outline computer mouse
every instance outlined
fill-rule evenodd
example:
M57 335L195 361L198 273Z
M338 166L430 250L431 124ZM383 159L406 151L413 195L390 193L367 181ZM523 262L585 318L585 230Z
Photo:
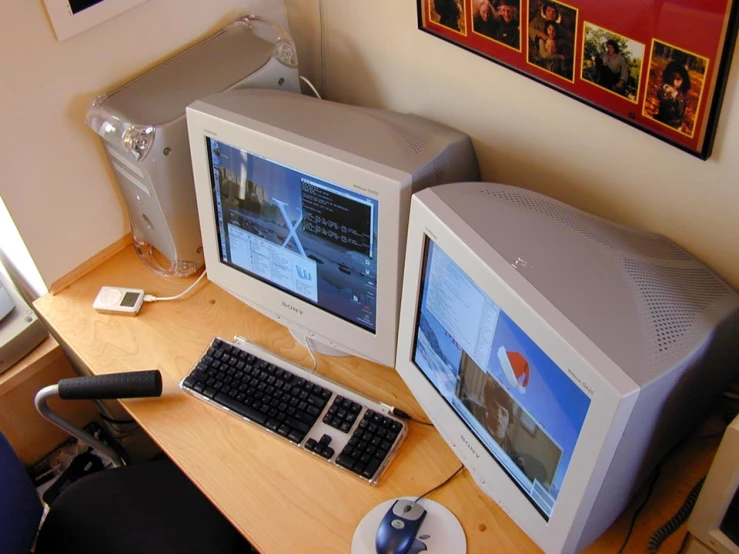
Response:
M398 499L391 507L383 518L378 528L375 544L377 554L408 554L415 541L416 536L427 514L426 510L419 504L412 500Z

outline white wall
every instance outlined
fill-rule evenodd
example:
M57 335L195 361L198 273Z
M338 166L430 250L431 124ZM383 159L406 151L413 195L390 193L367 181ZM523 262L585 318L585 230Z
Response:
M735 54L713 156L704 162L546 87L417 30L415 0L324 0L327 44L326 89L330 99L415 113L455 126L473 137L485 178L537 190L610 219L665 234L703 260L734 287L739 289L739 209L739 55ZM124 82L164 58L262 2L255 0L150 0L115 19L64 42L57 43L40 0L5 1L0 4L0 148L5 170L0 175L0 191L48 285L128 232L124 210L108 172L97 137L83 125L84 112L94 96ZM321 88L318 0L287 0L290 28L298 43L302 71Z

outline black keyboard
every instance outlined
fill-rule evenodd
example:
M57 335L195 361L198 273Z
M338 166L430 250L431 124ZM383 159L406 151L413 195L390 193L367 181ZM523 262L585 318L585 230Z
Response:
M376 484L407 434L407 424L390 414L389 407L279 358L238 337L232 343L216 337L191 372L179 385L183 390L265 430L372 484Z

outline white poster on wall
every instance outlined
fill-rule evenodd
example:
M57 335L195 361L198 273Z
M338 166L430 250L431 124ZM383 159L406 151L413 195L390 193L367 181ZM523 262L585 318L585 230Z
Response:
M58 41L62 41L80 33L117 16L124 12L145 2L147 0L44 0L45 5ZM287 30L287 19L285 6L283 0L276 0L268 3L259 2L260 9L255 12L250 12L247 4L245 13L254 13L277 23ZM256 29L257 34L263 35L262 29ZM262 37L271 40L269 36Z
M112 18L146 1L147 0L44 0L45 5L58 40L62 41Z

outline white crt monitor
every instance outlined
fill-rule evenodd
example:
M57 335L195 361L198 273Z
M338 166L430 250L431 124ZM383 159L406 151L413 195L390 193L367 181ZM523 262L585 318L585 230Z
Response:
M206 265L209 279L241 300L288 327L298 338L310 340L319 352L352 354L390 366L394 364L406 228L411 194L431 185L478 178L477 161L468 135L420 117L375 109L354 107L293 93L273 90L245 89L211 95L187 107L187 120L199 217Z
M617 225L531 191L490 183L457 183L427 189L413 196L409 225L396 368L436 427L485 492L546 552L578 552L591 543L612 523L669 448L693 428L732 379L739 350L736 294L701 263L665 237Z

